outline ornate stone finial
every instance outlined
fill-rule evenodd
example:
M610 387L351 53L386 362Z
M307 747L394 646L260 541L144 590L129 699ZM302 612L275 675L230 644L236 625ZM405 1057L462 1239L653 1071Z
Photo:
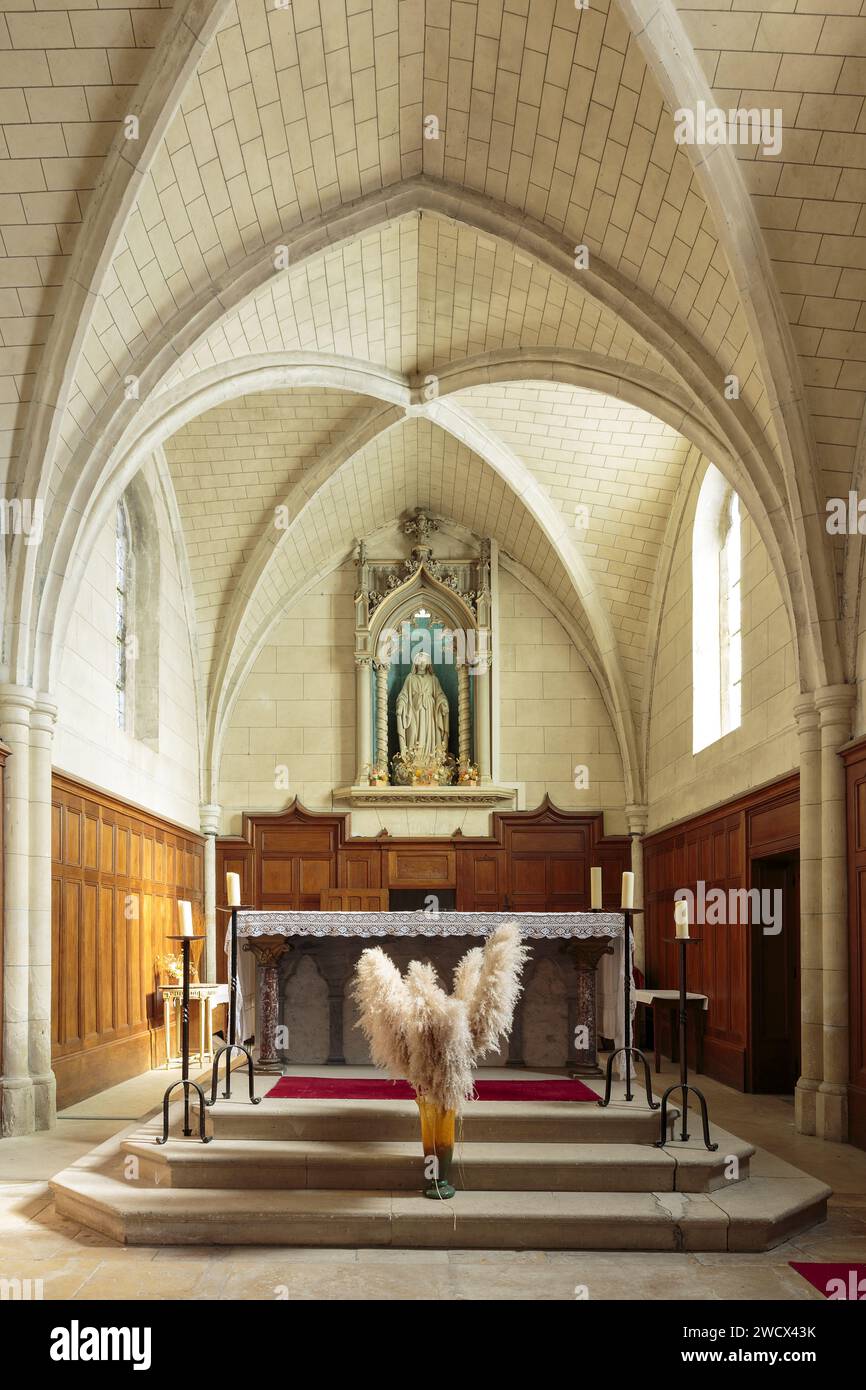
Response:
M414 516L404 521L402 529L405 534L413 537L420 542L426 542L431 535L439 530L439 525L437 521L421 509L417 509Z

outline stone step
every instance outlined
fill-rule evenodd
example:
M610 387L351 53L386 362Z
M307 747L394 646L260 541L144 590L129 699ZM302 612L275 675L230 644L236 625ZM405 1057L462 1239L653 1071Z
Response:
M378 1101L266 1100L254 1106L245 1100L218 1101L208 1114L217 1139L272 1139L320 1142L360 1141L419 1142L419 1115L414 1101ZM463 1140L480 1143L610 1143L653 1144L659 1137L659 1112L649 1110L644 1099L631 1102L615 1101L606 1110L591 1102L524 1103L477 1101L468 1104L462 1122ZM678 1112L674 1110L668 1112L671 1127Z
M138 1245L211 1245L357 1248L361 1247L570 1250L758 1251L770 1248L826 1216L827 1186L808 1177L739 1182L721 1193L467 1191L444 1203L414 1193L308 1189L266 1190L147 1188L84 1164L64 1171L52 1182L57 1213L122 1243Z
M136 1160L135 1181L148 1186L191 1189L322 1189L417 1192L423 1185L423 1158L420 1142L372 1141L340 1142L221 1138L209 1145L172 1137L164 1147L155 1144L152 1130L124 1140L122 1152ZM664 1150L646 1144L556 1143L463 1143L458 1149L450 1180L459 1191L701 1192L730 1186L731 1156L740 1181L747 1178L753 1147L728 1135L717 1153L675 1144Z

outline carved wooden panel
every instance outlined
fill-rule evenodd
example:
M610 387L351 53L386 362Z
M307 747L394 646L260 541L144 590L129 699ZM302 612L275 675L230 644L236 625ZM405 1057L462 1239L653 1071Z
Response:
M387 851L385 857L385 881L388 887L399 888L456 887L456 855L452 848L435 849L429 843Z
M388 908L388 891L384 889L362 889L331 888L321 892L321 911L333 911L386 912Z
M53 779L52 836L52 1056L61 1107L147 1069L160 1054L162 1017L156 958L168 949L165 936L177 930L177 899L191 899L197 919L201 924L203 845L200 837L57 774Z
M725 892L750 887L751 859L798 846L799 816L798 778L792 777L644 839L646 931L646 969L648 984L671 988L678 986L678 949L665 939L673 936L673 897L676 889L695 889L702 880L708 893L717 887ZM747 923L710 922L697 929L703 943L689 950L689 988L709 996L704 1051L706 1073L743 1091L748 1083L751 1024L751 930Z

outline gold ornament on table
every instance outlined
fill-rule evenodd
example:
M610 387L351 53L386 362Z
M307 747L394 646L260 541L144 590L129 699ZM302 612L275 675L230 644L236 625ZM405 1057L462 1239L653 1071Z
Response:
M161 974L169 975L168 984L172 986L181 986L183 979L183 958L182 953L166 953L156 957L156 965ZM197 965L191 960L190 967L190 974L191 982L195 984L199 983L199 979Z
M358 1025L369 1042L374 1064L386 1068L395 1079L406 1079L415 1091L420 1114L426 1174L432 1184L424 1189L425 1196L443 1198L455 1196L449 1177L453 1153L455 1118L474 1091L473 1070L482 1056L496 1049L510 1033L524 964L529 953L514 922L499 927L482 947L470 949L455 968L451 995L443 990L431 964L411 961L404 976L380 947L367 948L360 956L351 988L360 1013Z

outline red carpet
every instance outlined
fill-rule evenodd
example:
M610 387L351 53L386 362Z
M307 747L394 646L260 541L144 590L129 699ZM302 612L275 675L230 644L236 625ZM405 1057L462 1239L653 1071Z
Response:
M416 1094L407 1082L375 1078L283 1076L264 1098L295 1099L364 1100L414 1100ZM487 1101L536 1101L589 1102L598 1100L598 1095L579 1080L563 1078L537 1081L519 1081L481 1080L476 1083L477 1099Z

